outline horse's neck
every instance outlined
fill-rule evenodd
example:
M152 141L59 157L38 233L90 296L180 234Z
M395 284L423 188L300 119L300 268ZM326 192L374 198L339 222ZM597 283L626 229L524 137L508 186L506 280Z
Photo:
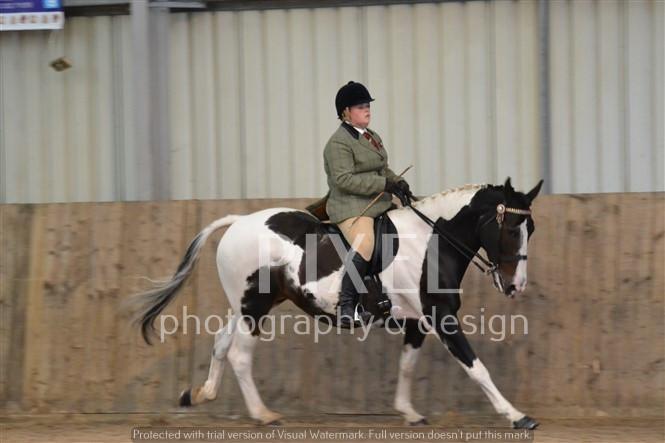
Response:
M475 253L481 247L476 235L475 228L477 224L476 216L471 212L461 213L462 209L469 205L476 193L484 187L483 185L473 185L432 195L416 203L416 208L435 221L442 218L448 222L445 226L446 232L466 246ZM447 283L452 285L460 283L470 263L470 257L463 257L455 248L445 241L442 241L439 253L447 256L446 265L451 272L449 277L454 277L457 281Z

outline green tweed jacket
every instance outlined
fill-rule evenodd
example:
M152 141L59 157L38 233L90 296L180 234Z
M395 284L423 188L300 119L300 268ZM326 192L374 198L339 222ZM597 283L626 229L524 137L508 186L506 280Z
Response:
M324 150L324 167L327 177L329 192L326 209L332 223L338 223L350 217L358 216L377 195L384 190L386 180L400 181L402 179L388 167L388 155L378 134L368 129L370 134L380 146L378 150L354 128L346 123L342 123L336 132L331 136ZM392 196L386 192L364 215L374 218L391 207Z

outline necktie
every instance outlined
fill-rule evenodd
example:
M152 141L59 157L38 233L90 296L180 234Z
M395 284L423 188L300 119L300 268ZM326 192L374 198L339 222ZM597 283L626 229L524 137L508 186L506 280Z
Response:
M370 135L368 131L365 131L363 134L364 137L372 144L375 149L380 150L380 146L379 145L374 138Z

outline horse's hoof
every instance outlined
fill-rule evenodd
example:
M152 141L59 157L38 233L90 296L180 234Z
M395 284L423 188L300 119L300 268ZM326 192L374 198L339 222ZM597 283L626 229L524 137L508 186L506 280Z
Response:
M513 428L516 429L523 429L532 430L536 429L539 425L539 422L538 422L534 419L530 417L525 415L523 418L518 421L513 422Z
M282 417L282 415L271 411L269 413L265 415L263 419L258 420L261 426L281 426L283 425L281 421Z
M191 397L191 388L183 391L180 396L179 401L179 406L182 407L190 407L192 406Z
M411 426L428 426L429 424L429 423L426 418L423 418L417 421L411 422L409 422L410 427Z

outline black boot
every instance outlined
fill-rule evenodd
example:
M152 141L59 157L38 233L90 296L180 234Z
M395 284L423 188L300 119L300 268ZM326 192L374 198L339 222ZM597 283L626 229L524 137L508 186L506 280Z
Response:
M355 313L355 308L358 298L358 292L348 272L345 271L341 284L341 289L339 297L339 306L340 314L339 323L343 326L357 325L358 323L354 321ZM354 266L361 279L362 284L361 288L366 291L363 279L369 271L370 263L363 258L360 254L354 252L351 265Z

